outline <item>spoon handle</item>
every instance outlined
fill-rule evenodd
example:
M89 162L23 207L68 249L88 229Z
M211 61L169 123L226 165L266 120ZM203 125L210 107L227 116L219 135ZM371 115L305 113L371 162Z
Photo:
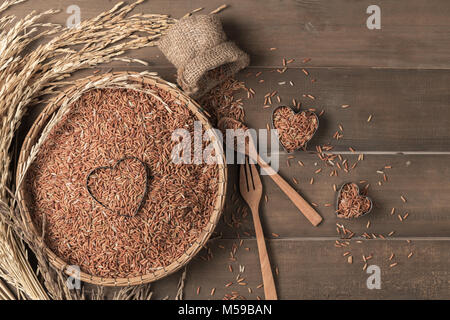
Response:
M249 149L248 151L249 156L254 155L257 162L263 170L265 170L267 175L269 175L272 179L302 213L311 223L315 226L319 225L322 220L322 218L312 206L293 188L289 184L267 163L263 160L257 152L254 143L250 140L248 145Z
M246 145L246 155L247 155L258 163L262 169L266 172L279 187L302 213L311 223L314 226L318 226L323 219L311 205L293 188L289 184L266 162L261 158L251 137Z
M257 161L261 168L266 171L266 172L279 187L302 213L311 223L315 226L319 225L322 220L322 218L312 206L293 188L289 184L268 164L258 155L257 157Z

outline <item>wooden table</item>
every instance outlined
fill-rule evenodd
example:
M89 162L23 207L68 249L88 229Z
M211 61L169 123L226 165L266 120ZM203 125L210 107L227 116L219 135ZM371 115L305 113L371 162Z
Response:
M262 178L268 201L261 204L261 215L273 267L278 271L275 277L280 299L450 299L450 205L450 69L450 3L446 0L430 2L418 0L376 1L381 9L381 30L369 30L366 26L367 8L373 1L284 0L249 1L229 0L230 7L220 13L227 35L252 56L251 67L240 73L238 77L257 92L253 99L244 99L247 124L254 128L266 128L273 108L263 109L265 94L277 89L283 103L289 105L294 98L304 106L324 110L319 131L309 146L310 152L297 152L287 166L288 154L280 153L280 173L310 201L316 203L324 221L318 228L312 227L268 177ZM222 221L217 230L221 237L210 241L207 248L186 267L185 299L221 299L225 294L235 291L248 299L263 297L259 264L250 214L237 228ZM333 208L325 205L335 201L334 183L367 180L375 206L371 214L356 221L336 219ZM153 0L140 5L136 11L152 13L168 13L177 18L199 7L204 7L205 14L222 4L222 0L170 1ZM331 170L315 155L315 145L332 144L335 152L355 164L359 154L364 154L364 160L348 173L338 169L338 176L328 176ZM50 18L52 22L64 23L69 15L65 11L74 1L35 0L13 7L10 12L22 16L34 9L59 8L62 12ZM174 81L174 69L156 48L134 51L130 56L151 62L148 69L159 72L166 79ZM378 236L373 240L354 239L345 247L335 247L337 222L359 234L366 232ZM75 1L81 9L81 19L90 18L113 6L113 1L99 0L95 1ZM152 285L156 298L174 298L180 272ZM374 256L366 263L379 266L381 273L381 289L368 289L366 282L370 275L363 270L363 256ZM228 223L232 216L241 219L231 200L238 167L231 165L230 201L223 217ZM140 66L115 63L100 70L146 70ZM284 73L279 73L283 58L295 60ZM338 141L332 138L341 123L344 137ZM241 266L241 273L246 285L238 285L236 281ZM347 250L353 256L353 264L348 264ZM402 222L397 214L404 216L407 211L410 215ZM28 118L30 122L36 114L35 109ZM388 180L384 181L380 170L386 173ZM310 93L316 100L301 96ZM229 258L233 247L235 260ZM304 163L304 167L297 165L298 159ZM292 178L298 179L298 186L292 182ZM401 199L402 195L408 200L405 204ZM391 215L391 208L396 208L396 213ZM322 167L320 174L313 172ZM344 110L341 105L351 105ZM239 199L238 206L245 206ZM209 294L216 287L214 296Z

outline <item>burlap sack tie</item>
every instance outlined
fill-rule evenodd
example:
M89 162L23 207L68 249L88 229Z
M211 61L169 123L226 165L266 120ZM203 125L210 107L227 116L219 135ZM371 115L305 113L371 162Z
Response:
M249 65L249 56L241 50L232 42L227 40L220 21L216 16L210 15L198 15L181 18L176 24L172 26L159 42L159 47L166 57L174 64L177 69L177 80L182 89L189 95L195 98L200 97L225 79Z

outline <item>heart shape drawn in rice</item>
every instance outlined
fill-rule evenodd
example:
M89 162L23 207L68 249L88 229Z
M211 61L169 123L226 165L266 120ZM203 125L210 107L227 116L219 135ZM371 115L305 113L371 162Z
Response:
M286 152L291 153L301 148L306 146L307 142L311 140L318 128L319 122L317 115L313 112L309 111L295 112L291 107L285 106L280 106L275 109L272 114L272 127L278 130L279 140Z
M136 215L142 208L148 192L149 184L149 170L147 165L137 157L125 157L119 160L112 166L101 166L93 169L87 176L86 183L86 187L89 194L96 202L105 208L121 216L132 217Z
M372 200L366 195L361 195L360 190L357 184L353 183L345 183L339 190L336 203L336 213L339 218L343 218L348 219L353 218L357 218L367 214L372 210L373 204Z

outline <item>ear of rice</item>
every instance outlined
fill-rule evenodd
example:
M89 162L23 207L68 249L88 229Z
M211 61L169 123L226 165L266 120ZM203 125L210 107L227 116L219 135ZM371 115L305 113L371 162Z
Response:
M12 144L25 112L38 102L44 95L55 93L60 88L70 82L70 76L73 72L120 59L123 54L128 51L155 45L161 35L175 20L166 15L150 14L127 16L142 0L128 5L118 4L108 11L101 13L97 17L83 21L79 28L69 29L53 24L39 22L58 11L52 9L42 13L30 13L24 19L14 20L13 16L8 15L0 17L0 168L0 247L0 277L17 289L16 298L43 299L74 299L83 298L84 293L73 290L69 291L61 274L52 269L48 264L41 240L34 237L23 222L20 206L15 201L14 192L9 193L8 188L14 190L12 184L12 166L15 153ZM29 263L24 240L37 257L42 283ZM40 45L31 52L26 51L29 44L36 39L52 36L49 41ZM26 0L7 0L0 4L0 14L11 6L18 4ZM2 282L0 286L0 298L10 298L14 296ZM145 297L143 293L125 297ZM20 182L25 171L18 174ZM73 46L81 46L81 50L75 50ZM131 59L126 61L142 63ZM32 162L33 156L27 162Z

